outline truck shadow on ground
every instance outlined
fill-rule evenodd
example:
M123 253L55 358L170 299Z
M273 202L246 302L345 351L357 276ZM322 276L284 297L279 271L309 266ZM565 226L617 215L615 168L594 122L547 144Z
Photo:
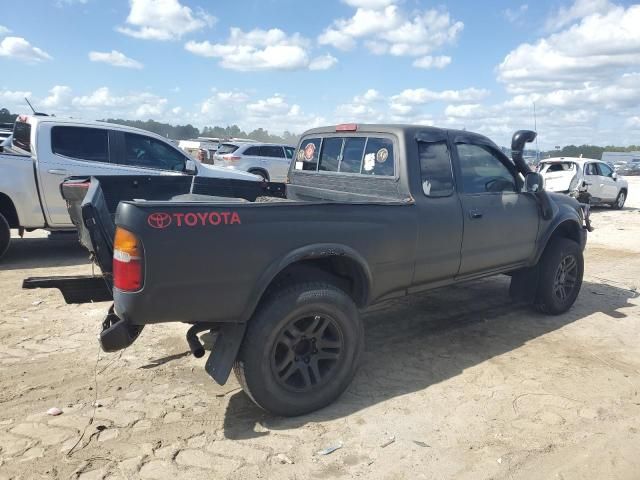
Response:
M269 434L254 432L255 423L259 421L274 430L295 428L310 422L325 421L344 417L394 397L422 390L459 374L466 369L513 350L534 339L598 312L608 315L614 320L627 317L620 309L631 305L628 300L638 297L637 292L603 283L584 282L578 301L569 312L559 316L546 316L535 312L527 306L512 304L507 297L508 277L497 277L396 300L373 307L363 314L366 332L366 347L361 367L352 384L342 396L330 406L308 415L294 418L275 417L261 410L241 391L230 397L224 421L225 437L232 439L246 439Z
M90 264L87 250L82 247L78 240L76 232L65 234L58 234L48 237L26 238L12 238L10 246L4 257L0 261L0 270L11 270L35 268L47 268Z

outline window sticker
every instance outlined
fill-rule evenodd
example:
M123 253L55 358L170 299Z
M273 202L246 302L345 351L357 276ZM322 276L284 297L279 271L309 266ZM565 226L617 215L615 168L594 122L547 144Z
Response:
M296 161L295 165L295 169L298 170L303 170L304 163L301 161ZM301 156L300 154L299 157ZM301 151L300 153L302 153Z
M376 154L372 153L370 153L365 155L364 160L364 170L367 171L371 171L374 169L375 165L376 158Z
M381 148L377 151L376 156L376 161L379 163L383 163L388 159L389 155L387 148Z
M309 161L313 160L316 148L315 144L311 143L309 143L305 146L304 151L304 157L305 161Z
M302 162L304 159L304 152L303 150L299 150L297 153L297 161Z

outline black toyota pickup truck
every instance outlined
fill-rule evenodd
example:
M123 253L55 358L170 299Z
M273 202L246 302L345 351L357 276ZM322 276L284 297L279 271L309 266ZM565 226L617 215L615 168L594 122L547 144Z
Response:
M114 300L104 322L101 343L106 352L122 349L134 342L145 324L178 321L192 325L186 337L195 356L205 355L197 333L210 330L218 334L205 370L219 383L225 383L232 368L247 394L262 408L280 415L299 415L323 407L337 398L352 381L363 347L363 328L358 311L383 300L497 274L512 276L510 293L515 300L526 301L550 315L568 311L578 295L582 281L588 210L574 199L545 192L541 175L530 171L521 154L524 144L536 138L534 132L520 131L514 134L511 160L490 140L475 133L419 126L347 124L310 130L302 136L285 185L213 179L194 179L179 185L163 178L134 179L107 177L66 181L62 188L82 240L103 272L101 278L27 279L26 287L52 286L61 289L69 301Z

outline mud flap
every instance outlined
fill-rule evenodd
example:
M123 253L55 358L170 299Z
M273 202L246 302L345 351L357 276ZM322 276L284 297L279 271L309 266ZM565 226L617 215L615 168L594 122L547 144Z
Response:
M523 302L528 304L532 304L535 302L537 294L539 278L539 269L538 264L532 267L519 270L512 274L509 292L510 298L515 302Z
M205 365L205 370L218 384L222 385L226 383L236 358L246 330L247 323L231 323L222 325L220 329L211 353Z

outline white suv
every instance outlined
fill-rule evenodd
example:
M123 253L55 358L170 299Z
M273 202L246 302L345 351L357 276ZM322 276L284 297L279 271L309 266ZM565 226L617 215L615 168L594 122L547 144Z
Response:
M267 181L284 182L295 151L295 147L281 144L233 142L227 142L221 144L214 157L216 165L224 166L230 169L245 171L260 176Z

